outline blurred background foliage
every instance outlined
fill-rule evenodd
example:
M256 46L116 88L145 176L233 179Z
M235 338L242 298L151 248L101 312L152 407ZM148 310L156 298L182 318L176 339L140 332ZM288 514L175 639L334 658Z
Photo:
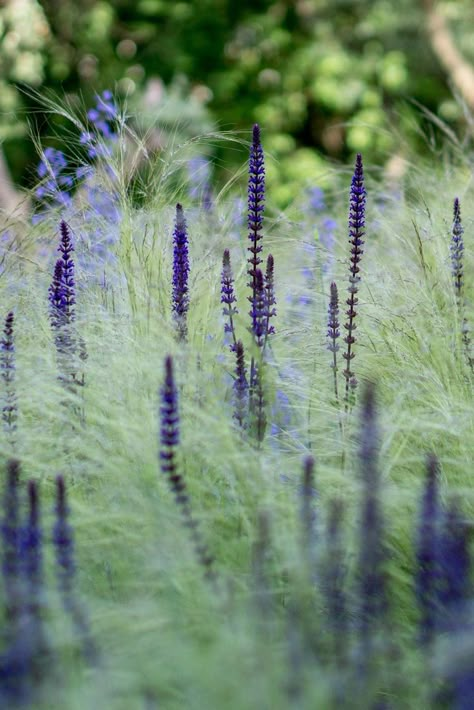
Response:
M210 130L249 130L254 121L262 123L265 147L275 158L268 170L278 204L288 203L303 184L323 184L329 161L346 161L357 151L362 151L366 162L397 171L405 155L421 154L439 147L442 134L450 130L467 140L471 135L474 104L474 2L465 0L237 0L0 0L0 129L5 171L16 185L31 187L38 159L30 135L32 129L41 135L45 144L59 144L61 136L70 139L72 127L60 117L51 116L32 90L56 96L78 110L93 103L94 93L111 87L131 115L140 118L140 129L158 151L161 139L153 132L178 125L185 134L194 135ZM218 164L242 164L245 157L234 149L227 154L212 155Z

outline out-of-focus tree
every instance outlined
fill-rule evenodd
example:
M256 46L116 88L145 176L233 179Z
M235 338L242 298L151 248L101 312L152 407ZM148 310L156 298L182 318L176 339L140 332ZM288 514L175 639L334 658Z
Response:
M197 131L207 124L207 110L221 128L249 129L255 120L263 125L266 146L279 160L268 168L281 204L289 201L297 186L320 173L326 157L346 160L354 151L363 151L369 162L386 162L409 146L411 151L423 151L436 140L437 125L423 127L423 114L414 100L451 128L462 130L468 126L462 101L473 107L464 90L474 59L471 29L474 22L474 4L469 0L314 0L135 0L8 0L0 1L1 134L8 143L7 157L17 177L30 154L16 139L25 126L20 108L31 108L31 99L21 95L21 85L50 88L66 94L73 103L89 102L93 92L110 87L126 98L132 112L143 113L143 97L147 97L152 121L168 96L173 98L164 112L168 122L179 121L184 114ZM156 103L148 101L154 91Z

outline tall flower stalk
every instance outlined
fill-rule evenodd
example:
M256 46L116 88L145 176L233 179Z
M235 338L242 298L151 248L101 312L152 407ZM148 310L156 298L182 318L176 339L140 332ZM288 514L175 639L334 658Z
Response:
M4 387L2 416L4 427L10 446L14 447L15 443L15 437L17 426L17 398L16 393L15 370L14 321L14 316L13 312L9 312L6 317L4 329L4 336L1 342L0 351L0 366Z
M173 359L169 355L165 360L165 377L161 392L161 442L160 455L161 471L166 477L171 490L174 495L175 501L181 513L184 525L189 529L195 552L199 562L204 569L206 578L213 580L216 576L213 568L214 560L202 536L192 512L191 503L186 484L184 479L178 468L177 455L180 437L179 426L178 393L174 377Z
M337 359L337 354L339 350L338 338L340 337L340 324L338 318L339 314L338 291L336 283L332 281L330 288L330 298L328 312L328 337L329 341L328 348L332 354L332 364L335 400L337 404L339 402L338 383L337 374L338 370Z
M172 303L172 310L176 325L178 340L186 340L188 331L187 326L187 316L189 305L189 299L188 280L190 267L189 266L188 240L186 223L183 210L181 204L176 204L176 218L173 239L174 248L173 255Z
M260 137L260 126L256 123L253 128L253 134L249 160L248 203L248 235L249 243L248 272L249 280L248 285L251 291L249 298L251 305L250 315L251 319L251 331L258 340L257 330L258 310L257 300L260 298L258 268L262 261L260 254L262 250L262 236L261 232L263 219L265 194L265 178L264 155Z
M235 352L237 343L234 320L234 316L239 312L235 305L237 300L234 289L234 281L232 271L230 255L229 249L225 249L223 255L223 260L221 282L221 302L223 305L223 314L226 319L224 326L224 332L230 336L231 340L230 349Z
M471 355L471 342L468 324L465 314L464 289L464 242L463 237L464 229L462 224L460 204L459 198L454 198L452 234L451 238L450 251L453 281L458 315L461 325L461 331L462 343L467 363L473 374L474 372L474 359Z
M362 159L359 153L356 158L355 168L351 183L349 215L349 242L351 246L351 253L349 267L349 296L346 302L348 308L346 312L347 320L344 326L347 332L345 339L346 351L342 354L346 362L346 368L343 373L346 381L345 388L345 400L346 412L349 407L351 395L357 385L357 381L351 368L351 362L355 356L353 347L356 341L354 334L356 327L355 321L357 314L355 307L358 303L357 295L359 288L360 278L359 274L361 257L363 253L362 247L364 243L363 238L365 231L365 213L366 197Z
M247 426L248 388L247 373L245 365L245 355L243 345L241 341L237 341L235 348L236 363L234 385L233 383L234 399L234 418L244 430Z

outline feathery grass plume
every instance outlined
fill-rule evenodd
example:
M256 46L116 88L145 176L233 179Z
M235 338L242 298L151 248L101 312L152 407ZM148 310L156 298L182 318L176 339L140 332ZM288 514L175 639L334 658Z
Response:
M454 200L453 217L452 234L450 248L453 281L454 285L456 301L461 327L462 342L467 363L472 372L474 373L474 360L471 355L471 342L467 320L465 314L464 289L464 266L463 262L464 254L464 245L463 236L464 230L461 218L460 202L457 196Z
M362 254L363 238L365 231L365 215L366 193L364 186L364 179L362 159L361 154L357 154L354 173L352 179L350 193L349 224L349 242L351 246L351 252L349 268L349 297L346 301L348 308L346 312L347 322L343 325L348 333L344 339L347 346L343 356L346 361L346 368L343 373L346 381L345 390L346 411L348 409L351 396L351 391L354 392L357 382L351 367L351 362L354 357L353 346L356 341L354 334L356 328L355 319L357 315L355 307L358 303L357 295L359 286L360 278L359 274L360 270L359 266Z
M346 574L344 559L345 553L345 547L342 532L342 524L344 512L344 503L342 499L336 498L330 501L326 529L326 563L324 569L323 587L326 599L328 623L334 637L334 650L337 658L341 657L347 644L348 611L344 585Z
M244 348L242 343L239 339L236 344L235 349L236 360L235 377L233 385L234 397L234 411L233 418L238 422L239 426L245 429L247 427L248 389L247 373L245 365L245 357Z
M373 383L368 383L363 393L361 412L361 422L359 460L362 487L360 543L358 571L359 599L359 630L363 665L370 663L373 637L386 608L386 598L384 565L385 555L383 536L384 530L382 512L380 502L380 476L378 468L378 431L376 415L375 387Z
M203 567L206 578L215 580L214 559L204 541L192 512L191 504L184 478L179 472L177 461L177 448L179 444L179 425L178 392L174 377L173 361L171 356L167 356L165 360L165 377L161 392L161 406L160 410L161 420L161 438L160 459L161 471L165 474L179 510L180 510L185 527L189 529L197 559Z
M264 282L265 306L265 324L264 328L265 332L265 338L263 346L264 348L265 346L269 335L275 334L274 326L270 324L270 319L276 315L276 311L275 307L276 303L274 283L274 259L271 253L267 258Z
M15 436L17 425L17 402L15 376L15 357L14 334L14 316L13 312L9 312L6 317L4 329L4 336L1 342L0 357L0 367L4 384L4 405L2 409L2 417L5 431L11 446L15 445Z
M65 610L71 617L73 626L78 635L82 648L83 655L89 664L93 665L98 659L97 649L91 635L88 620L76 597L76 570L74 536L73 528L69 521L70 510L67 501L67 494L65 481L63 475L57 475L56 483L55 522L53 528L52 538L55 551L55 567L58 590Z
M330 286L330 298L328 310L328 333L329 343L328 348L333 355L332 367L334 380L334 389L336 404L338 401L338 390L337 373L338 369L337 364L337 353L339 350L339 345L337 341L340 336L340 332L339 328L340 324L338 318L339 314L338 291L336 283L332 282Z
M428 454L426 461L426 479L421 504L416 543L416 554L417 566L415 576L415 593L420 612L420 640L422 644L428 644L433 638L436 626L436 589L439 579L439 526L440 522L439 481L439 462L433 454Z
M189 274L188 238L187 233L186 223L182 206L178 203L176 206L176 218L173 239L174 248L173 255L172 303L172 312L176 323L178 339L183 340L187 339L187 314L189 306L188 280Z
M264 156L260 138L260 126L256 123L253 128L253 136L249 159L248 204L248 227L249 231L248 238L250 242L248 249L249 253L248 262L249 267L247 273L250 278L248 285L252 292L248 298L251 304L250 314L251 318L251 331L257 339L257 321L259 309L256 302L260 297L259 279L257 271L259 266L262 262L260 255L262 248L261 242L262 236L261 232L263 219L265 192L265 179Z
M233 317L238 313L238 309L233 305L237 300L234 289L234 281L232 271L230 255L229 249L225 249L223 255L223 261L221 281L221 301L224 305L223 310L223 316L227 319L224 325L224 333L230 334L231 340L230 348L232 352L236 351L237 342Z

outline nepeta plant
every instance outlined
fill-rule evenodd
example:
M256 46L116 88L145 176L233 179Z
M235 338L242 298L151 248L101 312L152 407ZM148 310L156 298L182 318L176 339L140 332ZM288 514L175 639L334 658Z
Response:
M4 336L1 342L0 357L0 368L2 372L2 377L4 385L4 402L2 410L2 417L5 429L10 445L13 446L15 442L15 434L17 426L17 404L15 374L14 319L14 312L9 312L6 317L4 329Z
M222 311L226 321L224 325L224 332L230 335L232 341L230 347L231 351L235 351L237 342L233 317L238 314L238 310L234 304L237 300L234 290L234 282L231 265L230 254L229 250L225 249L223 255L223 261L221 281L221 302L224 306Z
M87 112L87 117L91 125L92 131L87 130L82 132L80 138L80 143L86 147L88 157L92 160L99 158L109 158L112 153L108 144L117 140L116 125L118 118L118 110L112 92L106 90L100 95L96 95L96 106Z
M188 280L190 267L189 266L188 243L187 229L182 206L179 204L176 205L176 219L173 240L174 245L173 258L172 301L172 310L176 325L178 338L181 340L185 340L187 336L187 315L189 304Z
M184 478L178 469L177 456L179 441L179 426L178 393L174 377L173 360L169 355L165 360L165 377L161 392L161 406L160 410L161 422L161 437L160 459L161 471L167 478L169 485L182 516L184 525L189 529L194 547L199 563L203 566L206 578L215 579L215 572L213 568L214 559L204 541L192 512L191 504Z
M464 230L461 218L460 202L458 198L454 199L452 232L450 250L452 268L452 272L458 315L461 322L461 334L463 346L467 363L474 374L474 360L471 356L471 342L467 320L465 315L464 286L463 276L464 268L463 260L464 256L464 245L463 236Z
M357 382L351 367L351 362L355 355L352 347L356 341L354 334L356 328L355 319L357 315L355 308L358 302L357 294L359 287L360 278L359 274L360 270L359 266L363 252L361 248L364 244L363 237L365 233L365 213L366 193L364 185L364 179L362 158L359 153L356 158L355 169L351 184L349 218L349 242L351 246L351 252L349 268L349 297L346 301L348 308L346 312L348 319L344 326L348 334L344 339L347 346L346 351L342 354L346 361L346 368L343 373L346 381L345 392L346 410L349 406L350 392L355 389Z
M42 182L35 192L36 197L49 207L55 207L66 208L70 206L72 202L72 198L70 192L74 183L72 176L67 173L68 166L66 158L63 152L51 147L47 147L44 151L37 170L38 175Z
M251 290L249 298L251 305L251 331L257 339L257 320L259 311L257 301L260 298L258 268L262 261L260 254L262 250L261 240L262 236L261 232L263 219L265 192L265 179L264 156L260 138L260 126L256 123L253 128L253 137L249 161L248 202L248 225L249 233L248 238L250 243L248 247L249 254L248 263L249 268L247 272L250 278L248 285Z
M427 457L426 468L426 478L419 517L417 536L415 547L416 551L417 567L415 579L415 591L420 613L420 639L422 643L427 643L432 640L436 625L436 595L439 578L439 541L440 507L438 487L439 471L439 464L435 456L431 454Z
M338 369L337 364L337 353L339 350L338 338L340 337L339 322L338 318L339 314L338 291L336 283L332 281L330 288L330 298L328 312L328 335L329 343L328 348L333 356L332 366L334 382L334 389L336 404L338 401L338 390L337 373Z

